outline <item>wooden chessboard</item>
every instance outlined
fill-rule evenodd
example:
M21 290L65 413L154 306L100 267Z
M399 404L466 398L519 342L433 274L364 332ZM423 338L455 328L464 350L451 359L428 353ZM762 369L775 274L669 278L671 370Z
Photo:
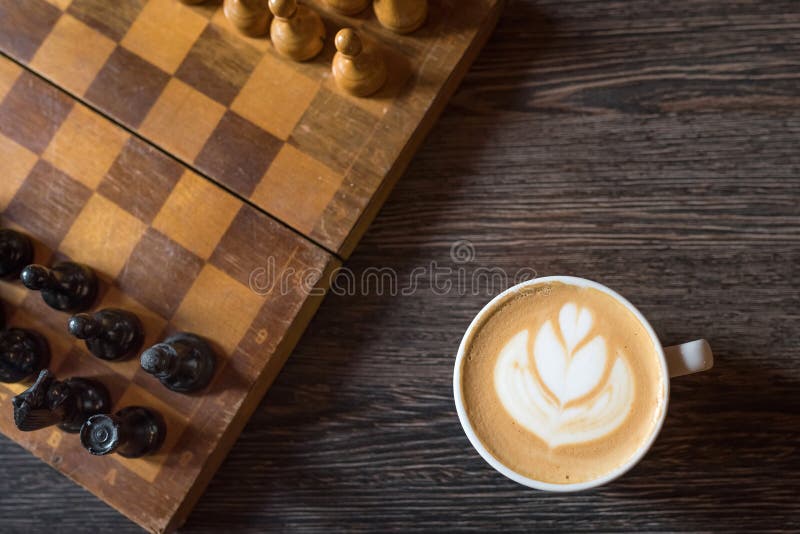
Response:
M117 455L93 457L81 447L78 437L54 428L25 433L16 430L9 400L28 386L24 384L0 384L0 431L150 531L170 530L185 518L283 364L322 298L330 274L340 263L333 255L232 195L5 58L0 58L0 160L4 161L0 189L0 225L17 229L35 239L37 263L67 258L91 265L104 281L96 309L119 306L135 312L144 321L147 346L176 331L194 331L210 340L223 360L210 388L192 396L171 392L139 368L137 359L119 363L98 360L66 332L67 315L48 308L37 292L29 292L19 283L0 282L0 295L11 325L35 329L48 339L53 354L50 369L60 378L84 376L97 378L110 389L115 410L130 405L150 406L163 413L168 427L166 444L156 456L130 460Z
M499 15L502 0L432 0L427 26L410 36L398 36L381 28L370 11L351 19L325 11L320 0L307 2L322 12L330 37L339 27L353 26L384 49L390 72L388 83L376 96L364 100L341 93L330 76L331 42L316 60L298 65L275 54L267 38L246 38L232 30L216 0L192 7L173 0L0 0L0 51L11 59L0 57L0 160L4 161L0 192L0 225L19 229L35 239L39 264L65 257L92 265L105 281L98 307L118 306L138 312L145 324L150 344L177 330L191 330L211 340L225 361L210 387L200 395L185 396L168 391L138 368L137 362L109 363L91 357L81 343L65 335L66 315L53 311L17 284L0 283L0 299L5 302L11 325L40 330L51 342L55 375L96 377L111 388L116 409L139 403L163 412L169 427L166 445L157 456L135 460L88 456L75 437L55 429L20 434L13 425L10 409L0 410L0 431L150 531L170 531L182 523L273 380L320 301L332 273L351 252L487 38ZM26 385L0 385L0 405L6 403Z
M235 32L222 13L220 0L189 7L175 0L0 0L0 49L207 176L339 256L348 256L450 97L496 23L503 0L431 0L429 18L423 29L404 37L381 28L370 9L356 17L343 17L326 10L321 0L307 2L323 14L330 36L322 55L303 65L285 60L273 50L267 38L246 38ZM335 30L352 26L379 44L388 59L390 77L386 86L374 97L363 99L348 96L335 87L330 71Z

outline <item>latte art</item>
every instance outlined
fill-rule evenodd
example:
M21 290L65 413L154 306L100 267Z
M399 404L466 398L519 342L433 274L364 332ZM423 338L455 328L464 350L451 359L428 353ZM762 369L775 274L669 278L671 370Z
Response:
M623 466L652 435L665 407L666 378L656 340L642 321L614 296L596 288L557 282L546 282L541 285L531 284L525 291L509 293L495 302L478 318L465 339L459 380L465 412L475 436L492 456L513 471L535 480L555 484L573 484L597 479Z
M516 422L546 442L550 447L599 439L617 429L624 421L630 411L634 390L632 374L623 354L611 348L603 335L592 332L593 316L591 311L570 302L561 307L555 326L553 320L548 320L534 335L526 328L512 337L500 351L494 371L494 384L496 392L504 407Z

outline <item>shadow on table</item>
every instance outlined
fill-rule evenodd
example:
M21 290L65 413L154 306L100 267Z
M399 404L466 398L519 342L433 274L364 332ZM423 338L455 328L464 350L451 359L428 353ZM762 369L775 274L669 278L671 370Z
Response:
M683 530L708 529L716 510L741 508L749 520L756 518L772 519L797 513L797 504L793 496L774 491L786 477L796 477L800 421L800 380L785 370L761 367L752 363L755 358L733 352L717 352L714 370L672 380L669 411L660 435L650 452L632 471L594 494L603 504L616 503L646 504L657 508L663 518L674 513L674 526ZM696 513L698 506L708 510L705 518L683 513L690 507Z

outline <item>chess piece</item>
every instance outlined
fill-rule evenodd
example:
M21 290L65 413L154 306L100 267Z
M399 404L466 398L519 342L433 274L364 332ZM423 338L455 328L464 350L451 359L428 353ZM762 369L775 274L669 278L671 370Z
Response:
M138 352L143 342L144 330L141 322L136 315L126 310L110 308L99 311L93 314L83 313L72 316L69 320L68 327L70 334L79 339L85 340L85 344L91 353L101 359L113 361L129 358Z
M33 261L34 250L30 239L26 236L20 233L10 229L0 229L0 278L5 279L9 279L18 278L22 269Z
M80 431L80 439L83 446L93 455L107 455L115 452L126 458L136 458L147 455L154 454L162 445L166 435L166 426L161 415L154 411L145 407L131 406L123 409L112 415L102 414L92 416L83 425Z
M427 0L374 0L373 6L376 16L381 24L386 28L396 33L405 34L413 32L422 26L427 18L428 10L428 4Z
M72 262L61 262L56 264L50 269L40 265L30 265L24 268L20 277L24 285L29 289L41 291L44 301L51 307L59 311L78 312L83 311L91 307L96 298L98 286L97 278L92 269L84 265Z
M25 391L12 399L15 424L20 431L33 431L56 425L67 432L77 433L88 418L96 414L107 413L112 406L107 388L98 382L84 378L71 378L62 382L57 380L49 370L44 369L40 373L35 383Z
M335 43L337 50L332 63L332 70L335 81L340 88L356 96L365 97L374 93L384 85L387 77L387 72L384 60L379 51L369 44L364 44L354 30L347 28L338 32L335 39Z
M309 8L303 5L298 5L296 0L269 0L269 7L274 16L271 26L271 38L273 45L278 52L296 61L304 61L312 59L322 50L326 33L325 27L319 15Z
M369 5L369 0L325 0L325 3L338 12L344 15L349 15L349 16L357 14L364 10Z
M170 337L165 342L155 345L148 349L142 354L140 362L143 369L157 378L168 388L177 392L191 392L204 388L210 381L214 373L216 358L212 349L207 342L198 336L187 333L181 333Z
M257 37L265 34L269 25L271 18L271 13L262 0L224 0L223 10L226 17L237 30L248 36Z
M50 352L48 344L44 337L37 333L29 330L14 328L0 332L0 382L11 383L21 382L39 372L49 364Z

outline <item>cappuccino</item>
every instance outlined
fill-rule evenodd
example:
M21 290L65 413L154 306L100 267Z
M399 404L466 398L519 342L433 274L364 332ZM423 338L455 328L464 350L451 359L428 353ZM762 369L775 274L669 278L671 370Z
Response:
M544 282L507 295L487 310L466 341L461 370L461 393L468 420L484 448L501 463L525 477L552 484L577 484L601 478L624 466L645 446L656 431L666 405L666 376L658 346L645 325L618 298L598 289L559 282Z

